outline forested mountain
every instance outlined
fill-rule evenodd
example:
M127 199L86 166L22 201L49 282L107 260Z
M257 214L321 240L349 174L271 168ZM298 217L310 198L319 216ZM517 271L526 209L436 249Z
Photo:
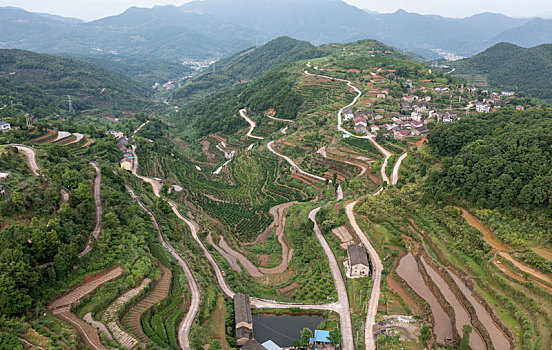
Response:
M0 87L2 91L0 99L3 105L20 105L21 109L38 117L58 114L61 111L67 111L69 107L67 95L71 96L74 110L81 111L94 108L107 109L116 107L120 111L141 109L147 104L146 100L152 93L144 86L122 75L98 67L89 63L71 59L19 50L0 50Z
M20 9L0 8L0 41L5 48L18 48L42 52L84 55L98 55L106 57L129 56L136 60L166 59L171 60L199 59L226 56L256 44L267 42L274 38L286 35L318 45L330 42L347 42L369 38L379 40L387 44L430 57L436 57L435 49L441 49L463 55L472 55L486 48L503 35L515 41L517 37L530 38L532 44L549 43L550 34L542 28L546 21L512 18L498 14L486 13L462 19L456 19L410 13L401 10L390 14L380 14L365 11L339 0L264 0L242 0L236 1L207 0L189 2L179 7L169 6L157 6L153 8L131 8L121 14L87 23L30 13Z
M507 208L514 206L552 208L552 111L534 109L522 112L515 112L511 109L505 109L494 113L466 117L450 125L440 124L428 136L429 143L438 154L445 157L442 163L442 172L431 174L429 182L428 193L442 199L462 198L486 208Z
M91 55L110 58L121 56L127 56L139 61L146 59L165 59L176 60L202 58L225 55L252 45L256 41L250 39L251 30L240 30L239 26L232 26L214 21L202 16L181 12L173 6L164 6L151 9L140 9L133 7L120 15L88 23L69 23L45 17L41 14L30 13L21 9L5 8L0 9L0 40L3 48L16 48L48 53L62 54Z
M530 47L542 44L548 44L552 42L552 19L543 19L537 18L518 27L507 30L497 35L489 40L490 45L502 42L509 42L524 47Z
M248 49L231 56L216 63L216 66L192 79L179 90L175 95L175 99L185 103L187 98L200 95L204 95L210 92L223 88L229 87L235 84L249 81L257 78L264 73L277 68L282 65L302 59L315 58L320 56L324 53L308 42L296 40L288 37L280 37L260 47Z
M456 68L455 74L487 74L490 86L508 89L521 90L535 97L552 101L552 45L542 45L531 48L523 48L512 44L504 43L500 43L479 54L469 58L455 62L452 66Z
M178 104L183 109L170 120L175 124L178 136L190 142L214 133L231 134L248 125L243 119L237 117L241 108L246 108L255 116L272 109L279 118L292 120L297 117L304 103L314 98L304 96L297 91L308 59L326 58L331 61L333 55L342 55L346 49L356 52L362 52L364 56L354 56L340 63L347 69L359 68L368 69L368 64L378 64L384 67L391 62L398 72L415 63L406 55L382 43L372 40L363 40L347 44L328 44L316 48L307 42L295 40L288 37L280 37L258 48L246 50L218 63L217 72L205 72L192 80L174 93L172 102ZM371 57L372 61L366 59L376 50L380 55Z

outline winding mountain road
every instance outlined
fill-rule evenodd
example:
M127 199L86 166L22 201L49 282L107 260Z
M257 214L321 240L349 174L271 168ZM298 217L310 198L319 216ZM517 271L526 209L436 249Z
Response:
M298 308L302 310L328 310L336 312L340 315L341 323L342 350L354 350L354 345L352 331L352 325L346 288L339 267L331 249L322 234L315 219L316 214L320 207L309 212L309 217L314 223L314 230L329 260L333 278L338 292L338 302L327 304L302 304L286 303L252 297L250 299L252 308L272 308L276 309L287 308ZM189 226L192 236L198 244L214 270L217 283L224 294L233 300L235 293L226 282L224 273L198 236L199 227L196 223L184 217L180 212L176 203L168 199L168 202L176 216L183 221ZM180 340L182 329L179 329L179 341L183 344L185 343ZM160 192L154 194L160 198ZM171 246L165 242L169 247Z
M304 175L312 178L317 180L325 182L326 178L309 173L303 170L290 158L275 151L273 148L274 141L270 141L267 145L267 147L271 152L287 161L290 165L300 173Z
M180 214L177 204L170 200L168 202L176 216L181 220L185 222L189 227L191 231L192 236L198 244L207 258L209 262L215 271L215 276L218 284L221 289L226 296L233 299L235 294L232 290L228 285L220 268L210 253L206 248L199 238L197 234L198 228L197 224L189 220Z
M96 215L95 224L94 230L93 230L83 251L78 254L81 258L89 253L92 249L90 245L93 236L96 241L100 234L102 227L102 220L103 210L101 200L101 171L97 164L93 162L89 163L94 167L95 171L94 184L94 195Z
M36 161L36 151L32 148L27 146L19 145L12 145L12 146L17 148L24 155L26 159L27 166L34 176L39 176L39 172L38 174L39 169L38 165Z
M162 188L162 183L154 179L148 177L142 176L137 174L138 164L138 158L136 152L136 146L132 144L132 154L134 158L132 169L132 174L144 181L150 183L152 187L154 194L158 197L160 197L160 192Z
M318 240L328 258L330 269L338 295L338 301L335 305L335 311L339 313L341 322L340 322L342 338L342 349L347 350L354 350L354 345L351 318L347 290L337 260L330 247L323 235L316 221L316 215L321 208L319 207L311 211L308 216L314 225L313 229Z
M263 137L252 135L252 133L255 127L256 127L256 123L248 117L247 112L248 111L244 108L239 111L240 116L246 120L250 125L250 128L247 134L247 136L254 139L262 140L265 138Z
M358 201L354 201L346 206L346 213L352 227L362 243L368 251L373 268L373 285L367 313L365 329L365 342L366 350L375 350L375 341L373 332L373 328L375 321L380 294L380 289L383 266L378 254L370 242L366 234L361 230L356 221L354 214L354 207Z
M150 216L155 227L158 232L158 237L163 246L177 261L183 270L186 277L191 295L191 304L183 320L179 326L178 333L178 339L181 349L189 349L189 337L191 328L194 320L199 310L201 295L199 287L188 264L184 258L165 240L158 222L153 212L142 203L131 188L129 186L125 186L133 199L135 199L140 207L146 211ZM195 228L192 224L189 229L194 230Z
M391 183L392 185L396 185L398 183L399 173L399 169L403 160L407 157L408 153L404 153L397 161L394 166L391 179Z
M352 88L357 94L351 103L341 108L338 112L337 130L341 132L349 135L352 137L362 139L366 139L373 143L380 153L381 153L385 156L381 169L381 176L383 181L390 184L390 181L388 177L385 172L387 165L388 161L392 154L378 143L376 141L373 135L369 135L359 136L352 133L347 130L342 126L343 120L342 118L344 109L348 108L354 105L362 95L362 92L358 88L353 85L351 81L346 80L338 78L334 78L327 76L322 75L312 74L305 70L305 75L310 76L318 77L327 79L339 81L346 82L348 87Z

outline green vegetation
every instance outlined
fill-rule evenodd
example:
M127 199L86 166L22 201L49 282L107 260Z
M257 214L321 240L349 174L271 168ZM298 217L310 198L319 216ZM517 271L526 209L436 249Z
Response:
M322 52L309 43L304 41L295 40L288 37L280 37L258 48L250 48L221 60L216 63L216 71L209 70L193 78L174 94L176 100L183 101L192 97L199 97L239 84L257 79L265 73L276 69L286 64L301 60L314 58L320 56Z
M490 86L499 88L525 92L536 98L552 101L552 82L550 79L552 72L552 45L548 44L538 46L530 48L524 48L508 43L500 43L470 58L455 62L452 66L456 68L455 74L487 74Z
M436 185L433 194L441 198L464 198L490 208L517 206L549 208L550 204L549 198L552 182L551 128L552 110L534 110L523 112L514 112L510 109L486 115L467 117L449 126L439 125L428 137L430 144L439 155L449 157L443 159L443 170L440 174L436 173L430 177L430 185Z
M72 59L53 56L18 50L0 50L0 100L0 104L9 106L14 105L20 106L21 110L30 113L36 117L43 117L57 115L61 113L68 114L69 105L67 96L71 94L74 110L81 113L94 108L105 109L118 112L134 110L139 110L150 104L147 100L152 94L146 87L122 75L98 67L92 64Z

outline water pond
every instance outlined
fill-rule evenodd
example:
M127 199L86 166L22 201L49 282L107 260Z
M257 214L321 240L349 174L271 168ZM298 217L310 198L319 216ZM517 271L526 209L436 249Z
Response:
M309 328L314 331L324 319L322 316L310 315L291 315L257 314L253 314L253 326L254 336L256 340L262 343L268 340L272 340L281 347L291 346L293 341L299 339L301 330L305 328Z

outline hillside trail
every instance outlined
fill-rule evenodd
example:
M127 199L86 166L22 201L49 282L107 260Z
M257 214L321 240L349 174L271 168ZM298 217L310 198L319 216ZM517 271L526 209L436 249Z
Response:
M158 238L164 247L177 261L183 270L186 278L191 296L191 301L190 306L178 329L178 340L181 348L188 349L190 341L190 333L193 322L199 310L201 299L201 295L199 286L188 263L166 240L163 234L160 226L154 213L142 203L131 188L125 185L132 198L137 201L138 205L147 212L151 219L154 226L158 232ZM193 225L189 228L194 232L195 228Z
M162 188L162 184L161 182L149 177L138 175L137 173L139 161L136 152L136 145L132 145L132 154L134 158L133 163L132 170L132 174L144 181L150 183L152 187L154 194L158 197L160 197L160 192Z
M65 321L78 332L81 339L84 344L94 350L108 350L108 348L102 345L99 337L98 330L84 321L78 318L75 314L71 313L72 306L79 303L81 299L92 293L98 288L104 284L121 276L124 271L119 265L113 269L99 273L99 274L90 278L85 278L84 283L68 293L53 301L47 306L48 311L54 315L58 319Z
M342 126L343 122L343 111L347 108L352 107L358 100L362 96L362 92L358 88L353 85L351 81L346 80L338 78L334 78L327 76L315 74L312 74L305 70L304 73L307 76L311 76L323 78L337 81L346 82L348 87L354 90L357 94L353 101L339 110L337 116L337 130L352 137L360 139L366 139L370 141L378 150L384 157L381 169L381 174L382 180L388 184L390 184L389 178L386 174L385 170L387 166L388 161L392 154L378 143L375 139L374 135L359 136L352 133L347 130Z
M247 136L251 138L259 140L263 140L264 138L265 137L256 136L251 134L256 126L256 124L252 119L251 120L247 114L247 110L244 108L239 111L240 116L247 121L250 125L249 132L248 130Z
M16 147L24 156L26 160L27 165L29 169L34 176L39 176L39 171L40 169L36 161L36 153L35 149L32 148L27 146L21 145L9 145Z
M102 221L103 209L101 201L101 171L97 164L93 162L89 163L94 167L95 173L93 191L95 206L95 225L93 230L89 236L86 244L82 251L78 255L80 259L85 256L92 251L91 242L92 244L92 236L96 241L101 233L102 225ZM64 189L61 190L62 200L62 204L69 199L69 193ZM51 262L44 263L38 266L42 269L47 267L53 265L53 261L49 261ZM62 210L61 209L61 204L60 207L58 211Z
M394 166L391 179L391 183L392 185L396 185L398 183L399 173L399 169L401 165L403 160L407 157L408 153L404 153L397 161Z
M249 274L253 277L261 278L268 274L279 274L285 272L288 268L293 255L293 249L290 249L284 237L284 232L286 221L287 210L292 206L299 202L293 201L274 206L268 211L273 217L272 223L252 242L243 244L243 246L252 246L266 243L267 238L273 231L281 247L281 261L279 265L271 268L259 267L257 266L244 256L229 246L221 235L218 244L213 241L212 233L209 233L206 239L208 243L214 247L216 251L224 257L232 268L238 272L242 271L241 267L238 262L244 267Z
M94 191L95 213L96 211L95 220L95 226L90 236L84 249L77 255L81 258L91 252L92 248L91 247L92 237L96 240L98 239L101 232L102 226L102 221L103 209L101 199L101 171L99 167L95 162L89 163L94 167L95 173L93 191Z
M541 272L518 261L509 253L512 250L507 245L498 240L494 234L487 228L473 215L465 209L456 206L455 208L462 211L462 215L468 224L480 231L482 233L484 241L490 245L495 252L502 257L512 263L515 267L537 279L552 285L552 277L549 275Z
M312 178L319 181L325 182L327 179L323 177L309 173L303 170L290 158L275 151L273 147L275 141L271 141L267 144L267 149L268 147L269 151L281 158L282 158L288 162L291 166L294 169L299 173ZM328 181L331 183L331 180Z

